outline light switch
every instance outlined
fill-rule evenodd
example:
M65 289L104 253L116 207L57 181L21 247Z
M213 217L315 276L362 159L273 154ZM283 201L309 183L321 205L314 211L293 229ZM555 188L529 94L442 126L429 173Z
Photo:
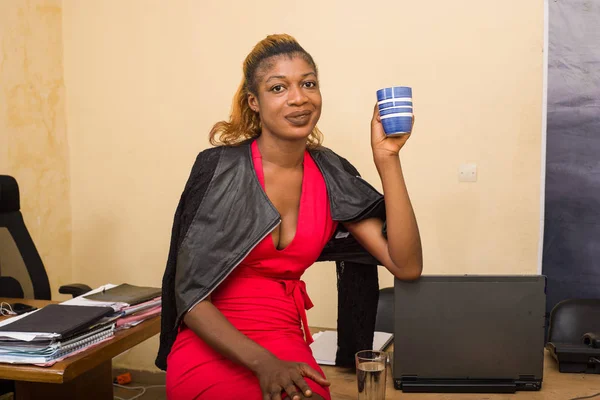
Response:
M477 164L473 163L469 163L467 164L461 164L459 167L459 172L458 177L460 182L477 182Z

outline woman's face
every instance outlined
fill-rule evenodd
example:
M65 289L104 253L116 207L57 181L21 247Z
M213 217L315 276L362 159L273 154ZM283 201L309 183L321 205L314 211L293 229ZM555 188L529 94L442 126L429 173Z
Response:
M249 104L254 111L259 112L262 128L262 134L268 134L284 140L306 140L316 125L320 117L322 102L318 81L315 70L301 57L276 56L264 61L265 65L257 71L258 76L257 95L250 94L248 98Z

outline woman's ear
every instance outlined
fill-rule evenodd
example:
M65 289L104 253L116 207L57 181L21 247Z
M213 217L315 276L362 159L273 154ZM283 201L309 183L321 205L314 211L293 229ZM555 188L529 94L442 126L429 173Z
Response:
M250 93L249 92L247 99L248 99L248 103L250 107L253 111L258 113L259 111L259 105L257 97L254 94Z

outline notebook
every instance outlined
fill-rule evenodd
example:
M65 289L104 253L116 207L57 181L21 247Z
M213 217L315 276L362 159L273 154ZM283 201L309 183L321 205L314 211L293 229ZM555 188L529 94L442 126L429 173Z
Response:
M107 290L84 296L86 298L90 300L126 303L130 305L133 305L145 302L161 296L161 288L147 287L136 286L128 284L121 284Z
M0 345L0 363L7 363L30 364L44 364L55 361L86 349L113 336L115 329L115 324L98 328L71 338L71 339L59 342L53 342L49 344L36 346L29 343L21 345Z
M0 338L16 338L21 333L30 333L34 334L41 339L58 339L67 338L87 329L97 321L115 311L110 307L84 307L54 304L50 304L11 323L0 326Z
M322 331L313 335L314 342L310 346L314 357L317 363L321 365L335 365L337 349L337 331ZM394 336L390 333L375 331L372 350L383 351L391 342ZM364 349L368 351L372 349Z
M115 302L111 301L107 302L90 300L85 297L89 295L107 290L117 286L113 284L108 283L88 292L84 294L62 302L60 304L68 305L87 306L105 306L112 307L115 311L119 311L124 308L130 305L126 303Z

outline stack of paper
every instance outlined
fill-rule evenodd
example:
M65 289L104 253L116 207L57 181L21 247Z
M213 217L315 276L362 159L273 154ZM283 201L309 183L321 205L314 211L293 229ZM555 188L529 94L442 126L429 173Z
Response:
M135 307L130 307L123 310L124 316L117 320L117 329L126 329L137 325L146 320L161 314L161 300L159 297L158 299L144 303L142 305Z
M64 341L56 340L44 341L40 341L5 343L0 344L0 362L8 363L31 364L43 364L50 365L73 354L109 338L113 336L115 328L114 324L108 326L104 326Z
M106 292L108 290L116 287L118 285L111 284L109 283L75 298L65 301L59 304L67 305L88 306L104 306L113 308L115 311L119 311L123 308L130 305L127 303L115 301L103 301L88 299L87 296L96 293Z
M45 307L23 315L5 320L0 325L0 362L10 363L41 364L50 363L113 335L115 328L115 324L98 324L102 318L114 312L112 308L106 307L83 307L51 304Z
M102 291L97 291L94 293L88 293L83 295L87 300L122 303L130 305L135 305L146 302L161 296L161 288L136 286L124 283Z
M61 304L73 304L82 306L97 305L103 305L112 307L116 312L113 316L105 318L104 322L115 321L117 329L126 329L137 325L146 320L161 314L161 289L152 287L144 287L127 284L115 285L109 284Z
M156 298L149 301L134 305L126 307L121 310L124 316L128 316L129 315L138 313L161 305L161 297Z
M111 338L116 330L129 328L161 313L161 288L142 287L125 284L118 285L106 284L83 295L60 303L48 305L40 309L18 316L8 318L0 322L0 362L33 364L46 366L72 355Z
M314 357L317 363L321 365L335 365L337 349L337 331L322 331L313 335L314 342L310 346ZM389 345L393 338L392 333L382 332L375 332L374 337L373 345L372 349L364 349L367 350L375 350L382 351Z

